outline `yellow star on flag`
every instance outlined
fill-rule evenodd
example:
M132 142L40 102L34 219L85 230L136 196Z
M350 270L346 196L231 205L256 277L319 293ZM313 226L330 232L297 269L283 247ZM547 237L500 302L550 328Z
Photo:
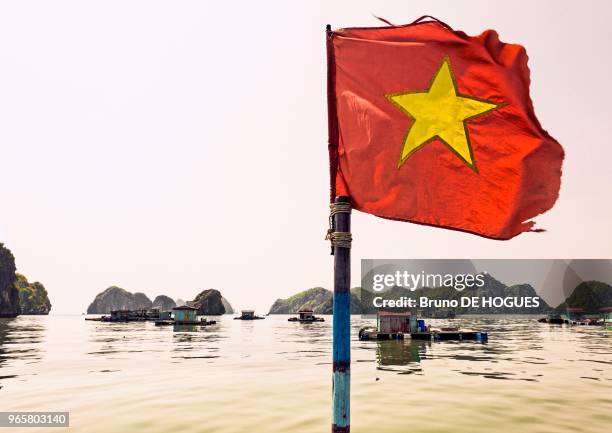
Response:
M384 95L395 105L414 120L405 137L398 167L402 165L415 151L437 138L441 141L472 169L476 170L475 163L466 126L466 121L496 109L499 104L459 94L452 71L449 58L445 56L427 91L403 92Z

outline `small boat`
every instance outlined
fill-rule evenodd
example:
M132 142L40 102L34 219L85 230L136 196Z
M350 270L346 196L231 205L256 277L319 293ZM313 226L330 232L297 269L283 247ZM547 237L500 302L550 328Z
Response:
M260 320L265 319L265 317L257 316L255 315L254 310L242 310L241 312L241 316L233 318L235 319L233 320Z
M308 323L319 322L324 322L324 318L314 316L313 311L314 310L303 309L305 310L302 310L298 311L299 316L297 317L292 317L287 320L290 322Z

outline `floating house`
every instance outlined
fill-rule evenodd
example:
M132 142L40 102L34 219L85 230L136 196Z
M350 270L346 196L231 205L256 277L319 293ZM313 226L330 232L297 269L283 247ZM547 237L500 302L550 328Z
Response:
M377 315L377 328L378 332L391 334L396 333L402 333L407 334L413 332L417 332L417 320L416 315L412 315L410 311L404 312L399 312L379 311Z
M147 320L157 320L160 318L161 314L161 310L158 308L153 308L145 312Z
M172 314L171 311L161 311L159 315L159 320L171 320L172 316L170 315Z
M288 321L293 322L307 323L318 322L323 322L324 320L323 318L315 316L313 310L309 309L304 309L299 311L298 312L299 317L293 317L288 319Z
M415 340L432 340L436 341L451 340L470 340L484 342L488 341L488 336L486 332L481 332L466 330L460 330L457 328L449 328L433 329L427 326L424 320L419 320L416 315L408 311L402 312L379 311L377 315L377 326L375 329L366 327L359 330L359 340L402 340L407 336Z
M402 312L378 311L377 316L377 324L376 329L372 328L362 328L359 333L360 340L399 340L404 339L405 334L409 335L413 332L417 332L418 325L416 316L409 311ZM421 321L424 325L424 321Z
M110 320L111 321L129 321L131 316L131 311L127 310L113 310L115 311L111 311Z
M172 312L168 311L162 311L157 308L149 310L142 309L140 310L113 310L110 315L105 315L98 318L85 318L85 320L108 322L121 322L144 321L155 321L155 325L198 325L203 326L216 324L216 321L208 321L203 318L198 320L196 308L185 305L186 306L175 307Z
M197 322L197 309L186 305L182 306L172 308L175 323L181 322L190 323Z
M604 326L608 323L612 323L612 307L605 307L600 309L595 313L589 312L583 308L575 307L570 307L565 309L565 313L561 314L557 313L550 313L547 318L538 319L539 323L557 324L580 325L597 325Z
M264 319L264 317L256 316L254 310L242 310L241 312L241 316L233 318L235 319L233 320L255 320Z
M567 323L571 325L590 325L597 324L597 319L588 313L584 308L576 307L569 307L565 309L565 314L567 318Z
M105 322L126 322L137 321L156 320L159 314L159 310L152 310L150 311L145 309L137 310L130 310L123 309L119 310L112 310L110 315L105 315L99 318L91 319L85 319L88 320L93 320Z
M538 322L542 323L555 324L561 325L564 324L569 323L569 321L561 316L559 313L551 313L545 318L538 319Z
M175 307L172 310L173 319L169 316L169 312L161 312L160 319L155 321L155 326L166 326L173 325L177 331L190 331L198 329L196 328L188 328L188 326L204 326L216 324L216 321L207 321L204 317L198 320L197 313L198 309L187 305Z

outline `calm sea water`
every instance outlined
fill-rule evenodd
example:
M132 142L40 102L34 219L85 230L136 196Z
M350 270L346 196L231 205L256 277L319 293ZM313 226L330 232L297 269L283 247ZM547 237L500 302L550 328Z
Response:
M331 325L329 316L326 322L306 325L287 322L287 316L272 316L260 321L237 321L226 315L216 325L193 332L175 332L169 327L155 327L153 323L111 324L85 321L83 316L23 316L16 319L0 319L0 410L70 411L71 431L80 432L300 432L329 432L331 381ZM489 330L489 343L360 342L353 338L352 357L352 432L555 432L609 432L612 425L612 331L596 327L562 327L539 324L532 318L505 317L501 318L481 317L429 322ZM353 316L354 337L361 326L373 324L373 320ZM28 428L29 433L40 430Z

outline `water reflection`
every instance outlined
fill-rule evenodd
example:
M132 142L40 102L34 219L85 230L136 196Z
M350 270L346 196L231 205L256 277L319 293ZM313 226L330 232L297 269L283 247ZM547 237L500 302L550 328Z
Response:
M90 327L90 331L88 334L88 340L91 346L90 350L86 353L87 355L104 356L128 352L143 352L142 347L146 347L142 343L148 339L143 332L147 323L132 322L134 323L115 323L87 322ZM136 332L138 335L138 339L134 339Z
M414 340L406 339L408 340L398 340L376 341L376 361L378 370L392 371L396 371L402 374L422 373L422 369L420 363L426 356L426 349L431 346L431 342Z
M421 357L425 355L426 345L431 343L424 341L401 340L397 341L391 340L386 341L378 341L377 343L376 354L378 365L383 366L404 366L413 363L417 363L421 361Z
M196 325L189 325L181 324L183 325L175 324L173 326L173 332L196 332L200 330L200 326Z
M150 322L109 323L93 322L87 322L90 328L87 333L87 338L89 345L86 354L111 359L119 359L118 356L124 359L133 359L130 354L145 353L168 353L174 358L173 354L177 352L182 353L188 351L218 351L217 341L227 337L222 335L219 325L215 325L204 327L197 325L174 325L170 327L159 327ZM200 357L218 357L205 355ZM178 358L187 358L182 355Z
M46 329L45 322L34 319L32 317L22 316L23 317L9 319L5 318L0 319L0 368L2 368L2 373L0 379L11 379L24 375L12 369L19 363L26 364L37 364L42 360L43 352L41 349L41 345L44 341Z
M6 350L5 346L7 343L9 331L9 320L15 320L13 319L0 319L0 368L7 360Z
M258 322L234 321L232 316L220 317L216 325L189 330L155 326L153 322L115 323L85 322L81 316L26 316L11 320L0 320L0 387L0 399L5 410L67 408L74 412L77 431L85 433L133 431L160 433L179 429L185 433L201 433L201 408L219 416L207 418L207 430L223 433L246 431L318 432L329 424L329 378L331 373L332 321L305 325L286 321L288 316L270 317ZM458 433L482 433L490 431L492 419L507 431L540 433L546 428L551 431L603 432L610 424L610 385L612 381L612 332L595 327L551 327L529 318L456 318L461 327L488 330L489 342L485 345L474 342L381 341L361 342L356 337L361 326L372 326L375 321L354 316L352 332L353 384L358 397L375 403L393 416L381 415L379 411L360 411L358 424L361 431L390 432L406 431L418 418L421 431L452 431ZM427 405L414 405L415 394ZM448 322L432 319L436 326L443 326ZM134 415L147 413L145 418Z

